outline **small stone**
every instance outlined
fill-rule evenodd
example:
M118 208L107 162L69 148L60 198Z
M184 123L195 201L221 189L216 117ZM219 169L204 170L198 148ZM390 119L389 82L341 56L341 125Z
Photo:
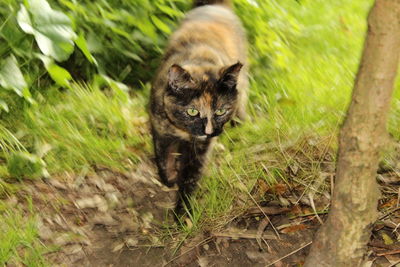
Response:
M65 190L67 190L67 186L63 184L59 181L56 179L49 179L49 183L54 187L58 189Z
M64 252L68 255L74 254L78 253L82 251L82 246L79 244L75 244L73 245L65 246L63 249Z
M122 248L126 245L125 244L124 242L120 243L115 243L113 246L113 247L112 251L115 252L120 251L118 250L124 249Z
M100 214L96 215L93 219L93 223L96 224L108 226L113 226L118 224L118 222L108 213L104 213L106 214Z
M198 258L198 263L200 267L206 267L210 266L208 258L204 256L202 256Z
M134 247L138 244L138 240L135 238L129 237L131 238L127 238L125 241L125 244L129 247Z
M141 217L143 222L143 227L146 228L151 228L151 222L152 222L154 217L152 213L148 212L144 213Z
M175 206L175 202L169 202L155 201L154 203L157 207L165 209L173 209Z
M67 233L62 233L54 240L54 244L58 246L64 246L68 244L72 243L73 238L72 238L71 234Z
M111 184L106 183L105 185L104 183L103 190L106 192L115 192L117 191L115 187Z
M52 238L53 234L52 230L48 227L42 224L43 225L38 226L38 233L39 237L43 240L48 240Z
M114 192L110 192L112 193L106 193L106 197L108 201L109 202L111 207L114 207L118 205L119 201L117 194Z
M76 206L81 209L90 208L98 208L98 210L104 212L108 210L108 208L107 201L102 197L98 195L94 195L96 196L80 199L75 201Z

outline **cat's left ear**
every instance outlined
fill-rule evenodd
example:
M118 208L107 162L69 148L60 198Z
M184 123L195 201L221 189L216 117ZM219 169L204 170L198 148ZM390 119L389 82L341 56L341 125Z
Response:
M193 82L192 78L188 71L176 64L173 64L168 71L168 84L173 93L178 94L182 94L185 89L190 87L191 85L192 87Z
M239 62L236 63L230 66L222 68L220 72L221 74L219 81L222 90L230 91L235 90L236 90L236 87L240 71L243 66L243 64Z

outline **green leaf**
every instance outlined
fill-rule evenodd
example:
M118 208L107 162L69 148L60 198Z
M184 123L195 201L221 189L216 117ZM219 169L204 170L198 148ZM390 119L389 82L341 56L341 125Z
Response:
M128 95L129 88L124 84L116 81L106 75L101 74L99 75L95 75L95 81L97 84L97 86L108 85L114 92L118 98L125 102L129 101L129 93Z
M23 96L23 91L27 89L27 85L25 80L20 69L19 69L17 59L12 55L6 59L4 64L0 70L0 85L5 88L8 89L14 90L19 96Z
M97 63L95 59L89 50L88 47L87 43L82 33L81 33L75 41L75 43L83 53L88 60L96 65L97 65Z
M52 79L59 85L65 87L69 87L70 83L70 80L72 80L72 77L70 73L65 69L61 67L54 63L54 61L50 58L42 55L38 55L38 56L42 61L44 63L45 67L49 74Z
M43 54L51 57L58 61L63 61L67 59L74 50L74 40L76 39L76 35L72 28L72 23L68 16L61 12L52 9L46 0L27 0L25 7L22 4L17 16L18 23L23 31L29 34L33 34L38 45Z
M4 100L0 99L0 108L6 112L8 113L9 112L9 108L7 104Z
M22 95L29 103L34 104L36 103L34 99L33 99L28 87L24 88L22 91Z
M53 80L58 84L62 86L67 87L69 86L69 81L73 79L72 78L69 72L65 69L53 63L47 67L47 70Z
M22 30L27 33L30 34L34 34L35 31L34 30L32 26L32 23L29 16L28 12L25 7L21 4L20 9L17 15L17 17L18 23Z

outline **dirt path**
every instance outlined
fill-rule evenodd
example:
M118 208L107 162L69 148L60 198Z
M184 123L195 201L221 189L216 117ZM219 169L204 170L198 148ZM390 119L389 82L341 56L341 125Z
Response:
M269 266L299 266L303 262L314 233L320 224L317 216L305 215L311 207L293 206L283 208L271 202L262 207L250 207L245 213L241 214L220 232L202 233L188 239L179 248L175 233L167 234L168 226L174 224L170 210L174 205L176 190L165 187L158 181L153 164L149 161L144 161L132 172L123 174L104 168L96 168L96 171L79 176L66 174L43 181L28 182L25 189L16 197L9 199L14 205L18 203L23 207L25 196L32 196L33 203L38 213L38 226L41 240L51 248L59 247L46 255L52 266L199 266ZM370 254L376 266L387 266L388 257L393 258L397 255L376 256L383 251L393 251L400 244L389 245L382 241L382 231L393 237L384 224L377 224L372 242ZM398 212L393 212L390 217L399 219ZM271 220L274 230L265 215ZM380 260L383 265L376 265Z

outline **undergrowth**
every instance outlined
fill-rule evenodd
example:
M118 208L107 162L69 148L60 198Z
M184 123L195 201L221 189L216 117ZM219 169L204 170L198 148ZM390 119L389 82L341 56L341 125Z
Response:
M277 183L286 184L289 188L294 184L301 184L309 190L322 193L328 189L324 184L319 184L320 177L327 172L327 164L332 172L337 144L337 134L345 113L362 49L366 27L366 16L372 1L355 1L346 4L341 1L335 4L324 1L282 1L264 4L271 5L278 10L277 15L267 22L269 27L284 35L280 43L284 48L290 50L279 60L275 55L275 64L270 57L269 65L261 66L256 62L252 66L257 68L252 74L250 93L249 110L251 120L236 128L229 128L219 140L208 174L203 180L196 198L192 199L192 205L202 208L194 209L197 224L190 229L184 228L184 232L192 234L198 229L214 230L225 225L248 207L255 205L265 197L254 194L261 180L270 187ZM252 43L250 50L252 58L256 52L257 44ZM391 124L396 123L398 118L392 117ZM284 25L292 29L279 30ZM296 175L290 175L292 169L296 169ZM392 133L398 130L391 126ZM317 181L318 187L311 186ZM244 18L245 25L250 22ZM283 17L288 21L280 21Z
M44 259L43 254L49 250L43 246L38 239L37 226L37 222L30 202L28 200L29 214L25 214L19 207L5 207L0 201L0 222L1 220L0 229L0 266L30 266L34 267L45 266L50 266Z
M247 207L255 205L254 201L264 201L266 196L253 193L261 181L270 187L279 182L290 187L294 182L307 186L314 183L334 160L337 143L336 137L345 113L360 58L366 27L366 15L373 1L356 1L290 0L278 1L236 0L235 7L248 33L251 82L248 109L250 120L235 128L228 127L215 146L214 152L197 194L192 200L193 212L190 225L183 221L180 227L168 227L169 235L179 233L183 239L200 231L217 229L224 226ZM86 41L87 51L83 47L75 48L66 62L56 62L59 69L42 58L33 37L25 38L21 29L15 36L4 30L0 34L0 38L7 41L7 45L1 45L0 56L5 57L13 53L32 93L24 98L15 96L5 89L0 94L0 106L10 112L0 113L0 196L9 195L18 190L6 180L15 176L7 166L13 154L23 152L33 155L46 163L43 167L51 175L66 171L79 172L95 166L105 166L116 170L132 169L152 151L147 122L147 108L150 79L154 74L167 38L188 6L187 1L173 0L141 1L129 4L122 1L79 2L64 0L49 1L54 9L61 10L71 18L70 28ZM11 227L14 221L19 221L20 215L2 210L0 220L11 237L26 231L26 244L35 244L26 258L7 252L6 257L25 263L31 256L41 260L40 251L36 246L34 225L28 222L18 229ZM396 90L388 126L394 141L400 141L400 91ZM0 14L7 19L0 26L0 30L18 28L16 18L5 14L17 14L19 8L13 1L7 0L7 7L0 7ZM3 239L0 231L1 251L17 251L18 245L12 239ZM322 192L328 188L320 188L317 192ZM290 172L296 172L295 178Z

